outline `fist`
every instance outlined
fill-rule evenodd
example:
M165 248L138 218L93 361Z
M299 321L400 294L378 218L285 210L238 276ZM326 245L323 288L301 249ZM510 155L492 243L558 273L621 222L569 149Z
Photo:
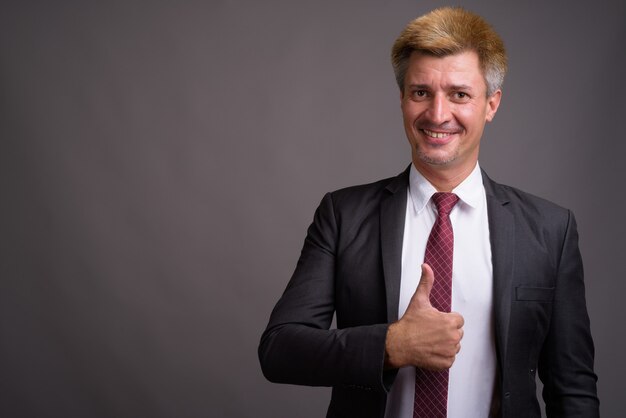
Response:
M430 302L430 295L434 280L434 274L429 265L422 264L422 273L419 284L402 318L389 327L386 343L386 365L391 368L396 368L410 365L434 371L444 370L451 367L457 354L460 350L464 321L461 314L441 312L434 308Z

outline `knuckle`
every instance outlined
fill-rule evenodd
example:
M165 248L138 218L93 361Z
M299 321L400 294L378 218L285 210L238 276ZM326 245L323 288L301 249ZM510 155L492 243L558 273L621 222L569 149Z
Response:
M458 329L458 319L451 315L446 315L445 320L446 325L450 328L454 329Z

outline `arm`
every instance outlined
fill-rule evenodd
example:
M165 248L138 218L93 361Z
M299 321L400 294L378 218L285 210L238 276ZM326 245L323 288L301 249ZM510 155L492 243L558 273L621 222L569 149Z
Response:
M570 213L565 235L558 270L550 329L539 360L539 375L544 385L543 396L546 406L546 412L549 417L599 417L599 403L596 393L596 376L593 371L594 349L586 307L583 277L583 267L578 245L578 236L574 216Z
M327 194L322 201L309 228L297 267L284 293L273 311L267 328L263 334L259 348L259 357L264 375L273 382L321 386L334 386L341 385L377 390L386 390L388 385L383 384L383 370L386 334L388 325L384 323L329 330L335 309L336 268L339 236L339 228L331 195Z

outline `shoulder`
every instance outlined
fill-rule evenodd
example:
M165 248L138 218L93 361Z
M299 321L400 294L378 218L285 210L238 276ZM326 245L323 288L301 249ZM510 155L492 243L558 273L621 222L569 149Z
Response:
M362 212L377 208L384 199L389 196L398 193L406 193L408 182L408 169L398 175L379 180L374 182L342 188L326 194L325 199L329 200L334 208L339 211L355 211Z
M511 186L498 183L494 181L483 172L483 179L487 198L506 207L515 214L518 221L523 219L526 223L538 225L552 225L559 224L565 227L570 223L573 217L572 212L568 209L546 199Z
M344 202L359 201L381 195L390 191L394 192L395 187L389 190L389 187L401 181L402 177L404 177L404 172L399 175L379 180L374 182L347 187L336 190L329 193L335 202ZM408 184L405 180L404 185Z
M385 200L394 195L406 201L408 181L408 169L398 175L369 183L342 188L325 194L314 215L314 224L323 226L326 230L338 228L359 229L366 225L374 225L378 222L381 206Z

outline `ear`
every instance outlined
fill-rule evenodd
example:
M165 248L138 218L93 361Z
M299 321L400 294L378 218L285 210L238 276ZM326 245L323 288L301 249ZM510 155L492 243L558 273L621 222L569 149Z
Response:
M491 122L495 116L496 113L500 104L502 94L502 90L497 90L494 94L487 98L487 104L486 121Z

